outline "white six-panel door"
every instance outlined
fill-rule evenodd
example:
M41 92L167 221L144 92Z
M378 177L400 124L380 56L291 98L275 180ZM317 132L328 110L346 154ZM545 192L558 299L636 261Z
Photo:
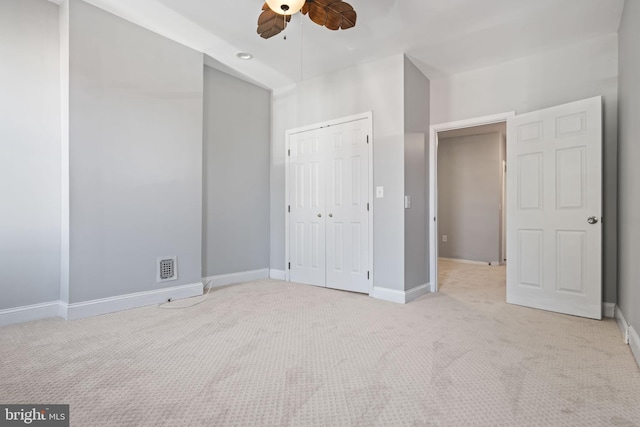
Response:
M289 279L295 282L365 293L370 291L369 270L369 166L367 136L370 123L366 120L357 120L322 128L292 134L289 138L289 204L288 208L289 238Z
M326 238L326 287L365 293L369 293L369 285L367 275L368 267L368 154L366 121L362 120L324 129L327 154L328 177L326 189Z
M589 99L516 116L507 121L507 302L540 309L597 319L601 319L602 285L601 263L602 251L602 102L601 97Z

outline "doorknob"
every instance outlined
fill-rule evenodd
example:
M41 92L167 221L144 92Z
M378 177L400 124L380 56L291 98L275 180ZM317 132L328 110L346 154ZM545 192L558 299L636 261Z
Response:
M317 217L321 218L323 216L321 214L317 214Z
M593 216L589 217L587 221L588 221L588 223L592 225L597 223L598 221L597 217Z
M333 216L330 212L329 217L333 217Z

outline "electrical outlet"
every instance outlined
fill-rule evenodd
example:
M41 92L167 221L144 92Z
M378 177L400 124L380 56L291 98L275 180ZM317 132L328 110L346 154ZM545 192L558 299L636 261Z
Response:
M447 235L442 235L442 242L447 242L448 240L448 239Z

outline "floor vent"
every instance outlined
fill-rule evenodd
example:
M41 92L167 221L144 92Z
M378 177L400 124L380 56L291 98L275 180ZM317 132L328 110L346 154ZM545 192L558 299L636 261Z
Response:
M175 280L177 279L177 260L175 256L168 256L166 257L159 257L157 260L157 282L161 282Z

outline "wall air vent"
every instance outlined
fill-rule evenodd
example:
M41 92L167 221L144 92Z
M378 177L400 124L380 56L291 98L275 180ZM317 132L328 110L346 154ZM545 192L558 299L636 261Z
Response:
M161 282L175 280L177 279L177 258L174 256L168 256L166 257L161 257L157 258L157 282Z

